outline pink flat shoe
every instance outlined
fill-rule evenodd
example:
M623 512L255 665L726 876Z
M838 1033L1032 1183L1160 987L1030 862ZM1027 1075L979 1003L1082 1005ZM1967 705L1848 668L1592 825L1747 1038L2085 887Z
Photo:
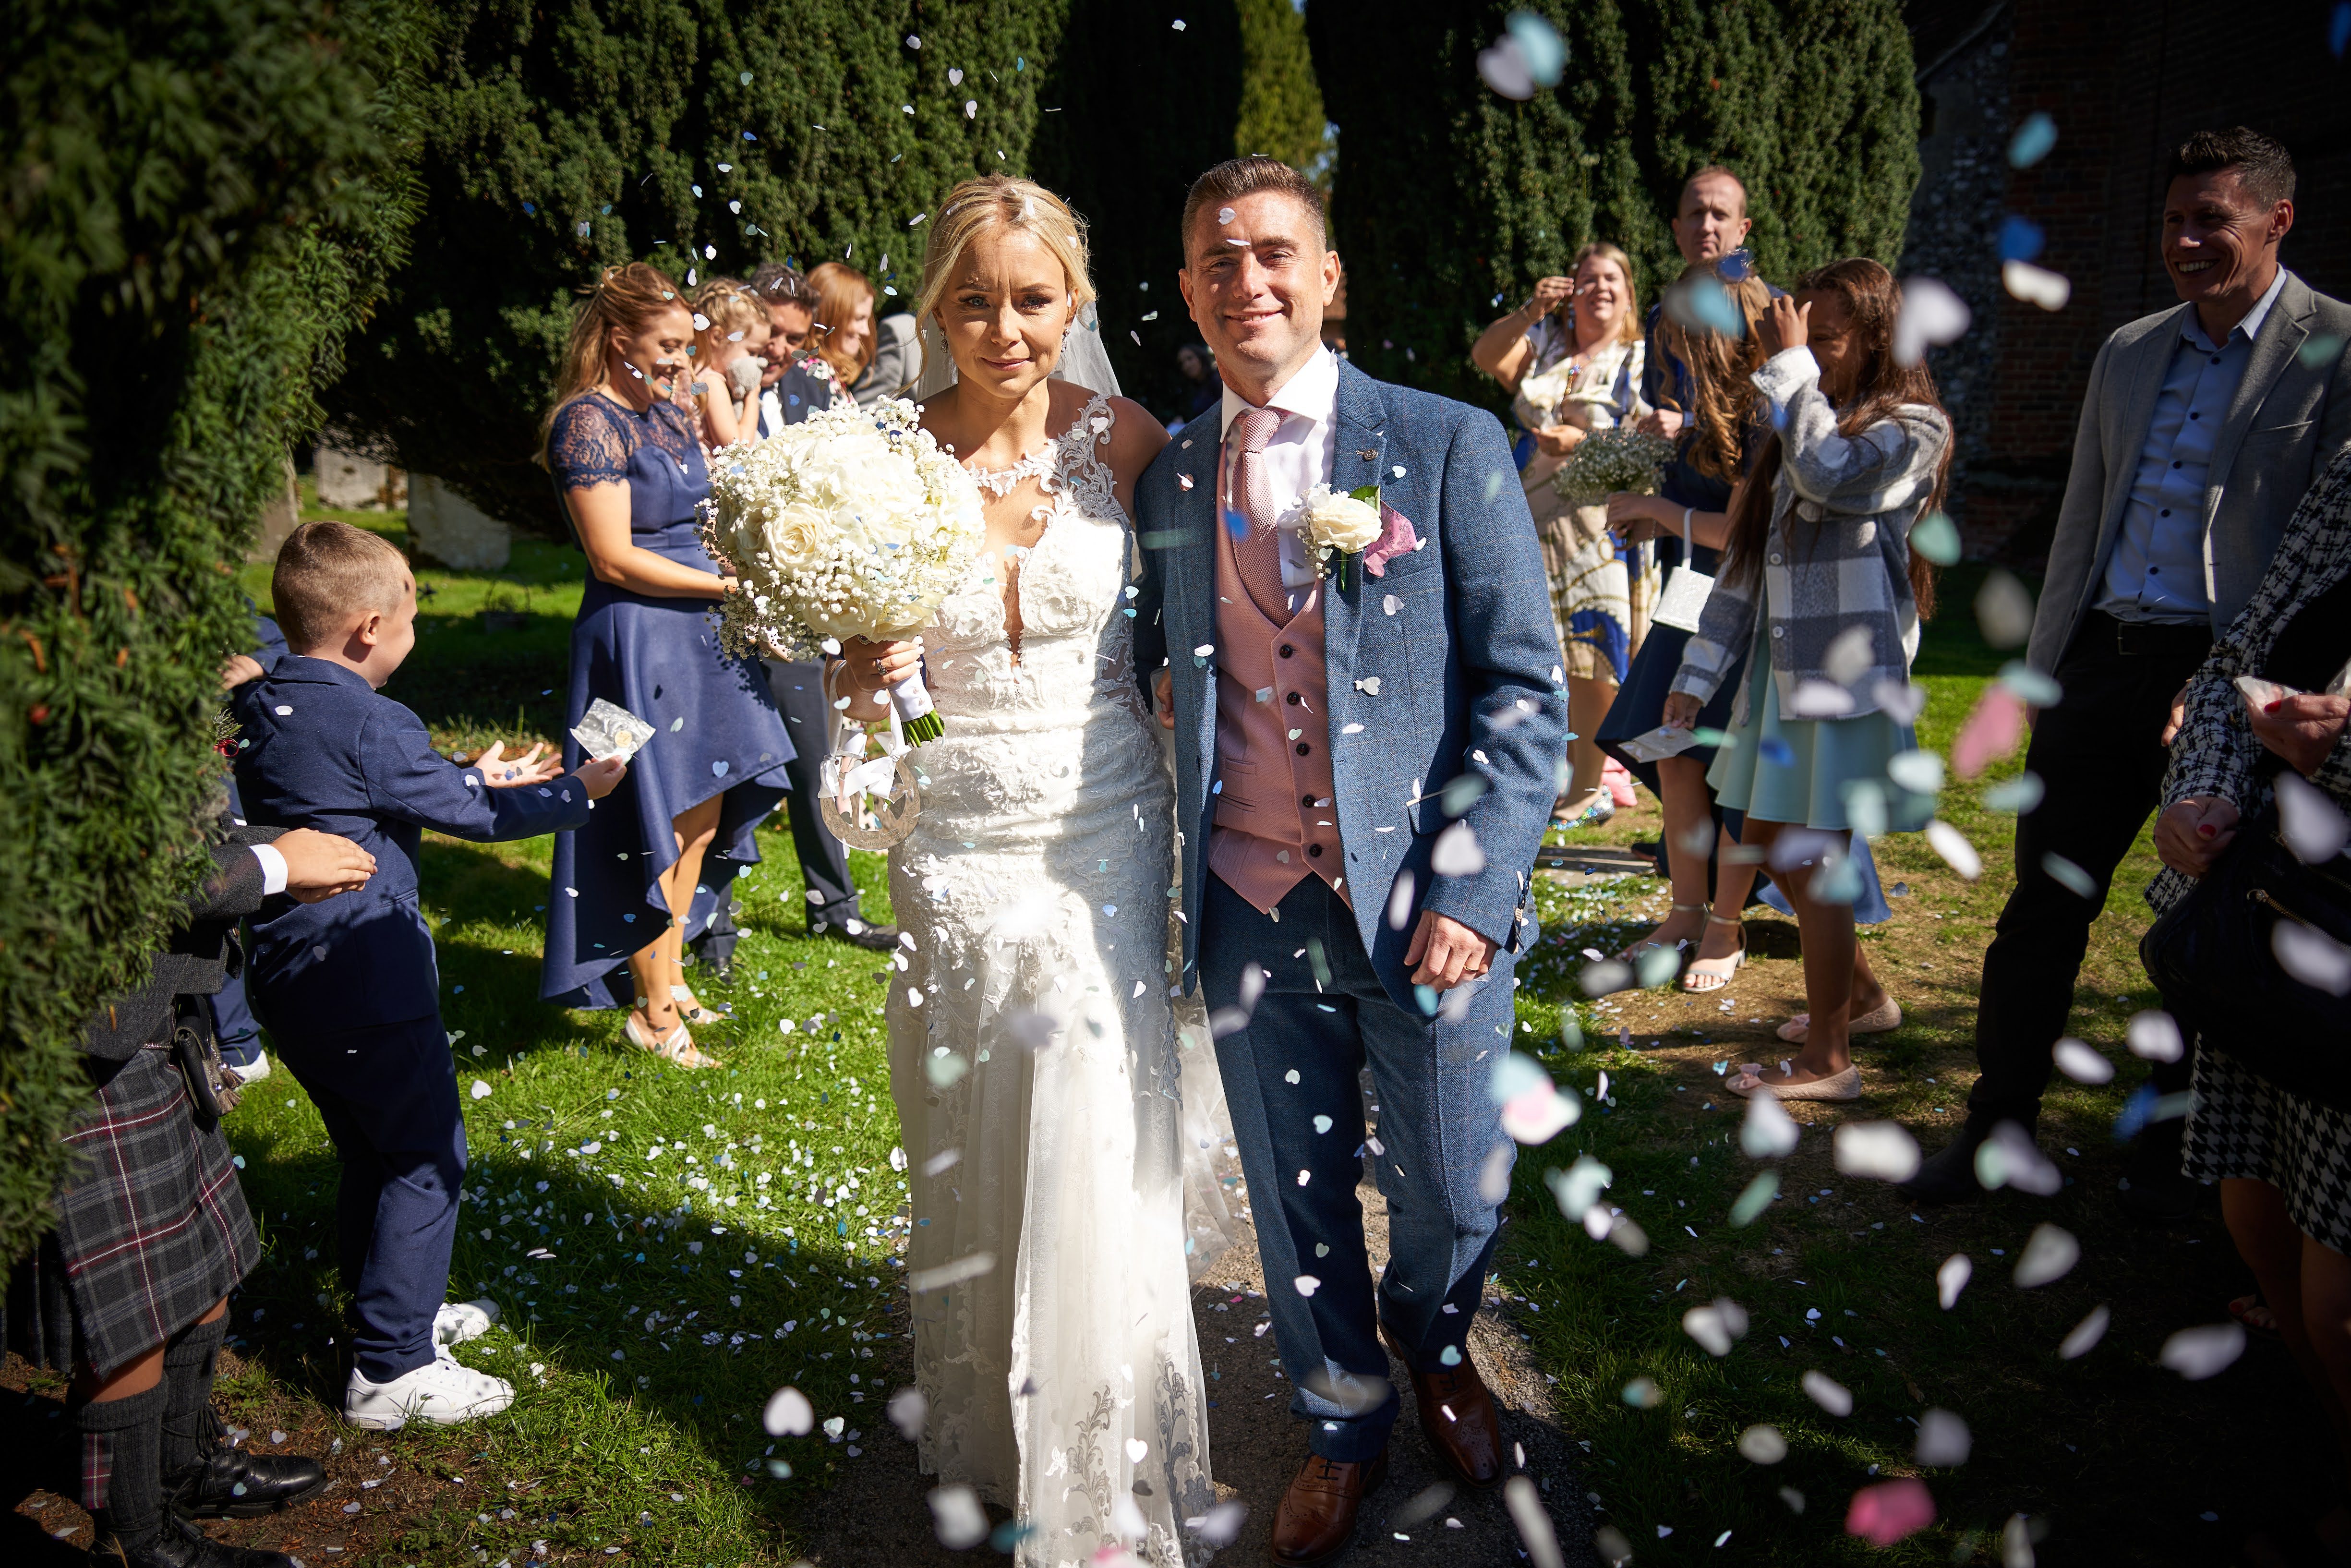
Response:
M1891 1032L1901 1026L1903 1016L1899 1004L1889 996L1878 1008L1852 1019L1848 1025L1848 1036ZM1776 1031L1779 1038L1793 1043L1803 1043L1808 1037L1810 1013L1800 1013L1781 1025Z
M1857 1068L1851 1066L1824 1079L1795 1084L1773 1082L1762 1077L1759 1064L1742 1064L1738 1073L1725 1082L1728 1092L1746 1099L1761 1093L1781 1100L1848 1102L1862 1098L1863 1085Z

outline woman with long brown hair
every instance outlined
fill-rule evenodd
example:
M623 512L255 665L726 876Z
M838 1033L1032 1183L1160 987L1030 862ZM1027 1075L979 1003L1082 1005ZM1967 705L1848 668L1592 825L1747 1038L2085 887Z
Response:
M1769 432L1751 376L1764 358L1757 329L1773 292L1749 267L1706 262L1690 265L1673 287L1686 298L1700 287L1719 287L1739 315L1740 334L1684 325L1681 312L1668 311L1657 325L1658 344L1678 369L1668 395L1683 417L1677 455L1666 466L1656 496L1618 493L1606 501L1609 528L1629 542L1657 537L1688 570L1710 577L1719 571L1733 492ZM1676 755L1646 762L1625 750L1622 742L1656 729L1695 622L1653 620L1596 741L1658 795L1663 808L1663 857L1673 890L1668 918L1617 956L1633 962L1649 946L1691 951L1679 982L1689 992L1711 991L1726 986L1744 960L1743 908L1757 873L1750 861L1713 852L1736 841L1716 824L1714 800L1705 779L1716 748L1694 745ZM1725 728L1740 670L1735 664L1698 721L1700 727Z
M1752 376L1775 428L1735 498L1728 521L1728 555L1664 708L1667 726L1690 728L1744 650L1748 659L1727 741L1706 776L1722 806L1745 812L1741 842L1765 853L1796 912L1803 946L1810 1025L1798 1059L1783 1069L1746 1064L1728 1088L1744 1096L1765 1089L1782 1098L1853 1100L1862 1092L1847 1037L1894 1007L1854 938L1851 906L1860 875L1838 839L1923 826L1933 803L1892 778L1888 763L1915 748L1916 695L1907 679L1922 614L1932 613L1932 567L1908 549L1910 527L1941 503L1950 455L1950 427L1925 364L1901 365L1891 350L1901 291L1884 266L1859 257L1832 264L1800 277L1794 297L1773 298L1757 327L1768 360Z
M1593 740L1645 632L1655 586L1654 561L1646 550L1629 556L1609 529L1604 506L1569 507L1552 481L1588 434L1628 423L1649 411L1639 393L1646 353L1631 262L1619 246L1594 241L1578 251L1571 278L1543 278L1526 306L1491 324L1472 347L1472 361L1513 393L1513 414L1524 433L1517 446L1522 486L1541 538L1562 652L1575 741L1571 743L1572 777L1559 802L1559 821L1567 825L1595 825L1614 815L1614 800L1602 780L1607 759Z
M572 632L565 758L576 768L582 748L568 732L601 697L655 727L623 782L580 831L557 835L541 996L579 1008L630 1007L623 1031L632 1043L684 1067L715 1066L695 1045L684 1020L716 1021L684 982L684 943L726 899L738 869L758 860L753 831L781 798L792 747L757 663L720 653L709 612L733 584L701 546L695 510L710 487L693 408L678 400L696 329L675 284L646 263L608 268L575 316L543 449L591 574Z

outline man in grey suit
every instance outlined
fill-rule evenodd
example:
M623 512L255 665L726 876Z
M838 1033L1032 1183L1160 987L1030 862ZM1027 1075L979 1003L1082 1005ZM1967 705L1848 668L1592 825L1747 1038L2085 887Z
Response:
M1276 1336L1311 1451L1275 1513L1271 1559L1292 1568L1330 1561L1349 1544L1361 1500L1385 1478L1387 1440L1399 1409L1387 1353L1404 1363L1435 1458L1469 1486L1499 1485L1507 1463L1496 1410L1467 1349L1513 1156L1488 1087L1514 1032L1513 965L1536 937L1530 879L1565 751L1565 700L1540 549L1501 428L1489 413L1367 378L1322 347L1320 322L1340 277L1315 186L1278 160L1244 157L1209 170L1186 199L1182 293L1226 383L1217 423L1202 413L1137 484L1137 518L1150 569L1136 605L1137 659L1176 737L1186 988L1203 990L1257 1224ZM1375 1291L1356 1192L1368 1151L1388 1210L1391 1256ZM1370 494L1342 545L1318 562L1310 517L1359 489ZM1381 1118L1367 1131L1358 1083L1369 1065Z
M2174 152L2162 220L2162 257L2182 304L2117 329L2095 361L2028 653L2032 667L2054 674L2064 695L2037 719L2025 766L2044 784L2043 801L2019 821L2015 884L1985 958L1976 1031L1980 1074L1962 1133L1906 1186L1917 1201L1949 1202L1980 1193L1975 1151L2002 1121L2033 1128L2087 940L2115 870L2156 805L2176 695L2259 585L2292 512L2314 476L2351 435L2351 306L2314 292L2278 262L2278 246L2294 224L2294 169L2283 145L2238 127L2192 135ZM2179 1173L2179 1120L2143 1134L2124 1202L2147 1218L2183 1213L2193 1195ZM2186 1061L2156 1065L2158 1091L2186 1088ZM2071 865L2095 884L2087 899L2050 873Z

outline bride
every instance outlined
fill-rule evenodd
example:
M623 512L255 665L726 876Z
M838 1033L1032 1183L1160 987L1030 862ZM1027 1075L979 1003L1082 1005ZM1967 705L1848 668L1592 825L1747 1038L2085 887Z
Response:
M1134 671L1133 484L1169 438L1138 404L1050 377L1070 346L1089 379L1115 387L1082 307L1093 298L1080 223L1059 198L1034 183L999 175L963 183L935 215L917 309L927 348L922 423L980 484L988 531L978 563L916 643L847 642L830 676L851 717L880 721L882 691L922 663L946 734L920 748L921 815L890 859L893 904L912 946L889 990L891 1082L914 1172L911 1270L917 1384L928 1405L919 1448L922 1469L1013 1512L1023 1568L1061 1568L1117 1542L1160 1568L1206 1555L1186 1525L1215 1504L1187 1265L1213 1238L1186 1233L1186 1137L1165 958L1173 824L1172 788Z

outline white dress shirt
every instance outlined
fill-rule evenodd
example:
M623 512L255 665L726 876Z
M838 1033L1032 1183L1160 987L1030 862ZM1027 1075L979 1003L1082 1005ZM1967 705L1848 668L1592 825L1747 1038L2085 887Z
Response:
M1283 584L1291 589L1311 587L1318 580L1315 562L1297 525L1305 496L1316 484L1329 485L1334 471L1334 410L1338 376L1337 361L1327 348L1319 348L1312 358L1267 400L1265 406L1282 413L1282 420L1265 447L1262 460L1283 532L1280 543ZM1226 508L1233 506L1235 452L1228 440L1235 419L1252 406L1228 384L1222 392L1220 438L1228 444L1220 467Z
M265 895L273 895L285 892L288 881L289 868L281 852L273 845L265 843L248 846L263 869Z

